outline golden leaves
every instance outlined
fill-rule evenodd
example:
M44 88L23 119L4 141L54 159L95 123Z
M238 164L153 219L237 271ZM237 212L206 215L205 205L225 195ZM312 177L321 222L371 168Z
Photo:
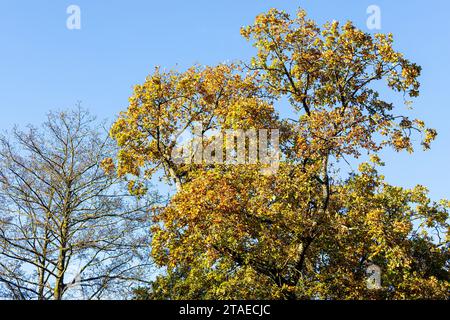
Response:
M433 243L423 231L429 228L448 229L448 202L431 203L423 186L409 190L388 185L374 167L384 165L378 153L385 146L413 152L412 134L416 132L423 135L423 146L428 149L438 133L422 121L401 115L393 104L385 101L373 84L384 79L388 88L411 97L418 97L420 68L394 49L393 36L380 34L373 36L358 29L351 22L341 25L336 21L320 27L300 10L295 17L274 9L257 17L254 24L241 29L241 34L259 50L248 68L235 64L210 67L192 67L184 72L155 70L143 84L136 86L127 111L121 114L110 132L120 146L117 169L119 174L139 176L142 170L147 180L161 168L166 178L176 181L178 189L167 205L156 212L152 254L158 265L168 267L168 279L160 278L158 284L163 296L173 284L182 297L237 297L241 298L262 297L351 298L441 296L445 280L417 274L424 268L413 263L419 259L424 266L428 264L425 258L417 257L416 250L425 243L429 252L437 252L434 261L439 270L428 270L430 274L438 274L448 250ZM258 165L176 164L170 156L179 135L189 130L193 122L200 122L206 130L281 128L282 162L277 175L261 176ZM365 287L364 266L372 262L382 266L384 282L392 291L369 292ZM371 154L371 163L362 163L357 172L345 177L332 173L336 160L348 157L357 158L364 153ZM288 102L298 117L279 121L273 105L274 101ZM131 193L145 192L144 185L133 180L129 186ZM113 170L112 160L104 160L104 168ZM411 221L424 222L421 229Z
M112 158L107 158L102 160L100 165L103 170L104 170L107 175L111 175L114 174L115 170L115 166L114 161Z

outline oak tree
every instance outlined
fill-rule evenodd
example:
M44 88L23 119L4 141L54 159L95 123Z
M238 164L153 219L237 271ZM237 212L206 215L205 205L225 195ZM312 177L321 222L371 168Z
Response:
M152 255L158 265L168 271L156 279L148 290L140 290L138 296L148 298L177 299L318 299L362 299L448 298L449 283L448 201L432 202L423 186L407 189L388 184L377 170L383 164L379 152L388 146L399 152L414 150L413 136L421 137L423 148L428 149L438 133L426 126L422 120L409 118L405 113L419 94L421 68L395 49L392 35L364 33L349 21L343 25L335 21L319 26L300 9L295 16L274 9L258 16L253 25L241 29L242 35L254 44L257 55L247 64L188 69L185 73L156 71L141 85L136 86L128 110L120 115L111 132L119 145L117 168L119 175L132 174L136 180L145 181L160 167L169 181L175 181L177 190L166 206L154 210ZM202 122L206 138L208 130L277 128L281 130L280 145L281 154L279 171L272 175L262 174L258 164L173 163L170 156L176 145L176 134L188 128L195 121ZM382 286L376 290L368 289L366 269L373 264L380 266ZM357 170L346 173L339 169L340 162L359 158L368 154L371 160L362 162ZM275 104L289 104L294 116L280 120ZM388 90L398 94L403 103L393 104Z

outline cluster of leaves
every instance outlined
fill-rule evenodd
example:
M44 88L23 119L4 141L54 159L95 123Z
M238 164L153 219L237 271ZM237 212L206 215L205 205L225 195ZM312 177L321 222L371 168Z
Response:
M241 34L253 43L258 52L249 65L220 65L216 67L192 68L183 73L157 71L142 85L136 86L128 110L120 115L111 132L120 147L117 166L118 175L132 174L136 180L147 179L159 168L164 169L165 178L176 183L177 192L163 208L154 209L152 255L158 265L166 268L167 272L155 280L151 288L138 290L137 297L151 299L247 298L256 299L361 299L447 298L449 288L448 201L431 202L424 187L420 186L409 190L389 185L377 171L377 166L383 165L377 154L385 147L412 152L414 146L411 138L414 133L422 136L422 146L428 149L437 132L426 127L423 121L398 114L394 104L384 100L377 89L384 80L388 88L402 95L407 105L419 94L421 68L393 49L393 35L364 33L349 22L342 26L336 21L320 27L300 10L294 18L284 12L273 9L256 17L254 25L242 28ZM261 175L259 165L176 164L170 156L179 134L189 129L193 122L201 122L205 134L211 130L277 128L281 130L281 165L276 175ZM358 171L346 177L334 170L339 159L360 157L364 153L372 155L372 163L362 163ZM382 270L382 289L368 290L366 284L366 269L369 264L377 264ZM278 101L288 101L297 119L279 119L273 106Z

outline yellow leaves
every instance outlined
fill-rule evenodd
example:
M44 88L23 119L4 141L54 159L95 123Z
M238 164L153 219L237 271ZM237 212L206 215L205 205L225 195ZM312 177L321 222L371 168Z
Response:
M327 60L331 60L334 54L333 50L329 49L330 50L325 50L322 54L323 58Z
M245 26L247 27L242 27L240 30L241 35L246 39L249 40L252 30L250 26Z
M297 154L304 156L308 154L305 141L308 141L309 154L322 149L330 150L338 156L347 155L359 157L361 148L379 152L385 145L392 145L396 151L402 150L413 151L410 135L393 128L411 129L411 124L404 121L396 125L387 119L399 119L392 111L393 106L380 99L380 94L370 89L370 83L385 78L389 87L399 92L407 93L412 97L418 96L420 67L403 58L402 54L393 49L393 34L378 34L372 36L358 29L349 21L341 27L337 21L325 24L321 29L312 21L305 18L305 12L300 10L294 19L276 10L272 10L267 13L258 16L254 25L243 28L242 33L248 39L252 38L258 51L257 56L252 59L252 68L263 71L259 74L267 92L278 98L288 98L295 111L304 111L310 119L306 130L310 130L298 146ZM388 142L378 142L373 138L378 133L391 136ZM358 118L351 118L353 109L359 111ZM341 108L342 115L337 116L337 109ZM315 127L320 128L320 132L314 132Z
M412 229L412 225L410 221L400 220L396 220L398 221L394 221L392 226L393 230L392 231L401 235L404 237L407 237L410 233Z
M145 185L141 182L138 182L134 180L132 180L128 182L128 190L131 195L138 196L138 197L141 196L145 195L147 193L147 189Z
M418 127L419 129L423 129L425 128L425 124L423 120L417 119L415 119L414 122Z
M140 170L139 163L143 163L142 159L142 155L139 155L135 153L130 153L123 149L118 151L118 163L117 174L120 178L121 177L125 176L127 174L131 174L135 176L139 176ZM136 159L141 159L140 161Z
M418 299L440 299L444 300L448 299L448 293L450 289L450 285L447 280L447 282L438 280L436 277L432 276L428 278L424 279L418 273L414 273L411 275L405 275L403 279L404 281L398 288L395 293L393 299L409 299L413 300Z
M403 135L401 131L397 130L392 134L391 141L391 142L393 146L396 151L400 151L405 149L409 152L412 153L412 147L410 138L407 136Z
M159 265L168 267L169 272L182 272L173 285L188 297L204 294L214 298L229 296L275 298L290 296L336 298L371 297L365 288L362 266L371 259L381 264L389 288L398 291L413 278L414 246L424 240L429 247L434 247L411 221L416 218L432 227L445 228L449 202L432 205L423 187L408 190L388 185L374 167L383 165L378 153L385 145L412 152L412 132L424 133L423 145L427 148L437 134L422 121L397 114L394 105L384 100L373 84L380 79L387 80L389 88L414 97L418 95L420 67L403 58L402 54L394 50L392 35L369 35L349 22L342 26L336 21L320 28L301 11L293 18L283 12L273 9L258 16L253 25L240 29L246 39L252 39L258 51L249 68L235 64L210 67L192 67L184 72L155 70L143 84L136 86L127 111L121 114L110 132L120 147L117 169L119 176L144 174L147 180L162 167L166 179L178 181L178 189L166 207L156 211L152 254ZM213 130L281 128L282 162L276 176L262 176L258 165L239 165L174 163L171 154L179 135L187 131L194 121L204 125L206 135ZM332 174L333 159L355 158L369 152L371 163L361 163L358 171L347 177ZM280 121L272 103L288 102L299 118ZM441 282L423 278L420 290L440 291ZM129 183L130 192L138 195L145 192L145 185L135 179ZM114 169L113 161L107 158L101 165L109 172ZM170 285L161 280L161 288ZM285 283L275 284L280 279L286 279Z
M425 130L425 136L422 142L422 145L425 150L430 149L430 146L431 142L435 140L437 136L437 132L435 129L431 129L429 128Z
M398 53L395 52L392 47L391 44L386 42L382 42L377 48L380 55L384 62L392 63L396 63L398 61L399 57Z
M378 155L374 154L373 154L371 155L370 156L370 161L374 164L379 166L383 166L386 164L383 162L382 161Z
M114 174L115 170L115 166L114 161L112 158L106 158L101 161L101 167L105 172L107 175L111 175Z
M277 127L277 117L271 104L265 99L261 98L260 87L255 80L255 73L248 73L243 75L241 66L231 64L212 67L193 67L182 73L175 71L162 72L158 67L153 74L148 76L143 84L135 86L128 110L122 113L111 128L111 135L117 142L120 148L118 156L118 173L120 177L129 174L138 176L141 168L145 167L146 178L151 178L152 174L162 167L172 180L180 181L181 177L186 177L188 171L193 169L193 166L185 163L183 165L175 164L172 154L180 136L189 133L194 124L202 125L205 133L218 128L223 129L237 127L241 129Z
M366 216L366 221L369 227L369 230L372 231L375 236L377 236L381 235L383 231L380 227L382 227L384 224L385 211L382 209L378 209L378 208L368 212Z
M228 285L247 285L246 289L240 289L241 297L249 297L259 286L252 281L271 281L268 277L252 268L253 261L267 265L276 265L289 275L288 270L294 266L305 246L304 239L319 226L324 230L308 253L307 264L323 263L321 255L326 253L327 257L318 274L305 268L306 274L313 279L335 279L339 285L339 293L319 280L315 284L299 282L296 286L266 284L265 297L283 297L290 293L316 297L320 294L336 297L367 297L363 280L358 280L351 270L360 266L362 257L382 264L384 283L399 292L403 290L403 277L399 280L392 275L410 275L414 259L411 255L411 234L414 226L411 222L409 212L416 206L410 202L427 203L426 189L419 186L412 191L386 185L370 164L363 164L360 168L362 173L353 177L340 188L334 184L332 204L329 209L330 219L321 215L319 208L309 207L312 211L308 214L308 206L320 199L322 189L313 187L305 175L289 166L282 166L277 177L260 177L254 168L231 169L222 173L218 171L206 172L184 187L161 216L158 222L161 227L154 248L158 248L155 256L168 258L167 265L174 267L187 262L193 269L215 270L233 251L233 257L239 257L240 267L235 269L232 263L220 271L226 274L231 270L235 270L228 280L220 280L215 288L207 291L215 297L229 294ZM206 272L189 274L197 279L203 274L210 280L220 278L221 273L210 274ZM438 280L430 287L425 286L416 293L426 288L436 293L435 285L442 285ZM373 159L376 163L379 159L374 155ZM254 270L249 275L245 270Z
M420 76L420 69L418 66L414 65L410 65L410 66L403 68L402 73L402 77L405 78L405 84L407 85L411 85L418 76Z

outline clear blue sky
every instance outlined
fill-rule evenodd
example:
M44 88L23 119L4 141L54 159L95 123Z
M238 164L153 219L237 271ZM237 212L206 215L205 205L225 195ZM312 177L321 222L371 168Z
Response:
M251 23L256 15L272 7L292 12L300 6L306 9L311 17L320 22L331 20L352 20L362 29L366 29L367 7L372 4L379 5L382 15L382 32L394 32L398 50L405 52L407 57L423 66L422 94L415 104L416 114L438 130L440 135L430 152L418 152L412 156L387 152L385 158L387 165L384 172L391 183L407 187L420 183L429 187L433 198L450 197L448 185L450 178L448 167L450 160L450 107L449 103L450 85L448 78L450 74L450 2L446 0L370 0L281 0L275 1L247 0L167 0L163 1L143 0L33 0L0 0L0 129L9 129L13 124L40 123L49 109L72 107L79 101L101 118L113 119L119 111L125 109L133 85L142 82L155 66L185 68L195 63L214 64L229 60L248 59L254 50L239 34L240 26ZM66 25L66 7L76 3L81 9L81 30L67 30Z

